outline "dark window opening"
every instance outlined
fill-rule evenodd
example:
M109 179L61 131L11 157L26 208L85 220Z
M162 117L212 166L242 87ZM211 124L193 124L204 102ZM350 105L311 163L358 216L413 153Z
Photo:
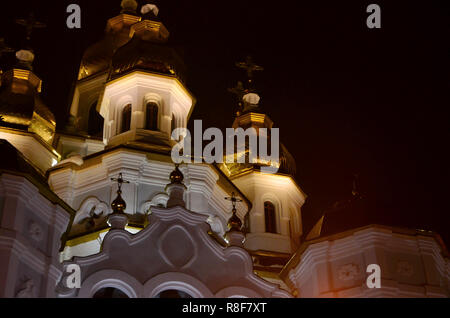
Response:
M94 294L93 298L129 298L127 295L118 289L111 287L107 287L101 289Z
M155 131L158 130L158 106L154 103L148 103L146 106L146 129Z
M265 228L267 233L277 233L276 228L276 219L275 208L273 204L272 203L267 201L268 202L264 202L265 223Z
M131 104L129 104L124 107L122 111L122 115L121 128L120 132L123 133L130 130L131 122Z

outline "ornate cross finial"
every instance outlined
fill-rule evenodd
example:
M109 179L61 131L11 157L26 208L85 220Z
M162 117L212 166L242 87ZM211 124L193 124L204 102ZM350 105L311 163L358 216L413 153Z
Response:
M256 71L262 71L265 69L264 68L255 64L251 56L247 56L246 61L244 62L240 62L236 63L236 66L240 68L245 69L247 73L248 81L250 83L252 83L253 79L253 73Z
M242 200L236 197L235 193L233 192L232 191L231 197L225 197L225 200L231 201L233 207L232 214L231 218L229 219L228 224L229 232L232 232L241 231L242 226L242 222L238 216L237 217L236 204L238 202L242 202Z
M14 52L14 50L6 45L4 38L0 38L0 56L1 58L4 53L9 53Z
M126 208L126 203L123 199L121 195L122 194L122 190L121 190L123 183L130 183L129 181L125 181L122 176L122 173L120 173L118 178L111 178L111 181L117 181L118 185L117 196L116 198L111 204L112 209L114 214L124 214L124 212Z
M20 25L25 27L27 35L26 39L29 41L31 40L31 34L32 36L33 29L44 28L47 26L44 23L37 21L33 12L32 11L27 19L16 19L15 22Z
M122 173L120 173L119 176L119 178L111 178L111 181L116 181L118 184L118 193L120 192L121 194L122 190L121 192L121 188L124 182L125 183L130 183L130 182L123 179Z
M233 208L233 212L237 211L236 210L236 203L238 202L242 202L244 201L236 197L235 193L233 192L232 191L231 197L225 197L225 200L231 201Z

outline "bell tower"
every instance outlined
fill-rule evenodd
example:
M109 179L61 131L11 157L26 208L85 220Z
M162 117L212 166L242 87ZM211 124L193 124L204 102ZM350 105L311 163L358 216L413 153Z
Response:
M294 252L299 245L302 232L301 208L305 201L306 196L296 182L294 178L295 170L295 160L281 143L273 138L271 131L275 125L268 115L261 110L260 105L261 98L254 86L254 71L263 71L263 68L255 64L249 56L245 62L237 63L236 66L246 71L247 81L245 85L239 82L237 86L229 91L237 96L237 106L236 116L233 123L233 128L254 129L259 136L267 131L267 147L270 152L272 142L277 142L279 146L279 162L268 161L261 157L261 144L258 145L259 151L256 161L250 162L250 157L247 140L244 153L236 153L235 158L242 155L246 156L245 163L226 163L221 166L222 170L244 194L252 203L252 208L248 214L248 218L245 223L246 231L245 248L251 251L256 255L275 255L287 258ZM276 173L266 173L264 168L271 167L278 169Z
M27 19L17 19L16 23L25 27L27 36L25 48L15 52L16 63L5 68L6 72L0 72L1 79L0 84L0 139L5 139L21 152L33 165L37 170L43 174L60 160L60 156L53 147L53 142L55 135L56 121L53 114L40 97L42 89L42 81L33 71L34 53L29 44L34 29L45 28L44 24L36 20L32 13ZM3 41L0 54L13 53L13 49L7 47Z

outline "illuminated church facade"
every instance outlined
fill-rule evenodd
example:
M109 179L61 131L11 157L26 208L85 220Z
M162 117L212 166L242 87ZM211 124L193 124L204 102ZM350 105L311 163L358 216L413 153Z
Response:
M450 292L450 264L445 246L439 236L430 232L400 229L386 225L363 221L356 226L336 228L336 224L352 216L352 208L342 213L326 213L308 233L303 232L302 207L307 197L295 180L295 161L283 145L280 149L281 166L276 174L264 174L260 168L268 163L242 164L216 164L198 163L174 165L170 152L177 141L171 140L171 132L177 128L186 128L196 102L185 83L183 62L168 42L169 32L158 17L158 7L148 4L138 10L136 1L122 1L122 12L107 21L104 38L86 50L82 59L70 109L69 125L57 131L55 117L40 98L41 80L32 70L34 54L30 49L17 51L17 64L2 71L0 92L1 146L6 158L0 167L0 297L448 297ZM258 108L259 95L251 90L237 87L240 110L230 122L233 128L272 128L273 121ZM377 263L381 269L381 288L368 289L366 267ZM77 264L81 270L81 288L68 288L65 282L70 264ZM256 66L248 61L245 65L249 69Z

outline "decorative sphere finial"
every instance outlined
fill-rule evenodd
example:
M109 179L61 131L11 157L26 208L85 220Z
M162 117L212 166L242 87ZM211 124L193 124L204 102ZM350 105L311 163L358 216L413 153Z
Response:
M141 7L141 13L142 15L146 15L152 12L154 16L158 16L159 12L159 8L156 5L152 4L146 4Z
M242 227L242 223L241 219L237 216L236 210L237 209L233 208L233 212L232 216L229 220L228 223L228 227L229 231L241 231Z
M122 193L122 185L125 183L129 183L129 181L124 180L122 174L123 173L120 173L118 178L111 178L112 181L116 181L118 185L117 196L116 198L111 204L114 213L116 213L123 214L126 208L126 203L122 197L121 195Z
M182 173L179 169L179 164L175 164L175 170L170 174L170 178L171 184L182 184L184 179L184 175Z
M111 206L113 210L113 213L120 213L120 214L124 213L124 212L126 208L126 203L121 196L121 192L120 189L117 193L117 195L116 199L112 202Z
M138 3L134 0L122 0L121 5L122 9L122 13L130 12L131 13L136 13L137 7L138 7Z

